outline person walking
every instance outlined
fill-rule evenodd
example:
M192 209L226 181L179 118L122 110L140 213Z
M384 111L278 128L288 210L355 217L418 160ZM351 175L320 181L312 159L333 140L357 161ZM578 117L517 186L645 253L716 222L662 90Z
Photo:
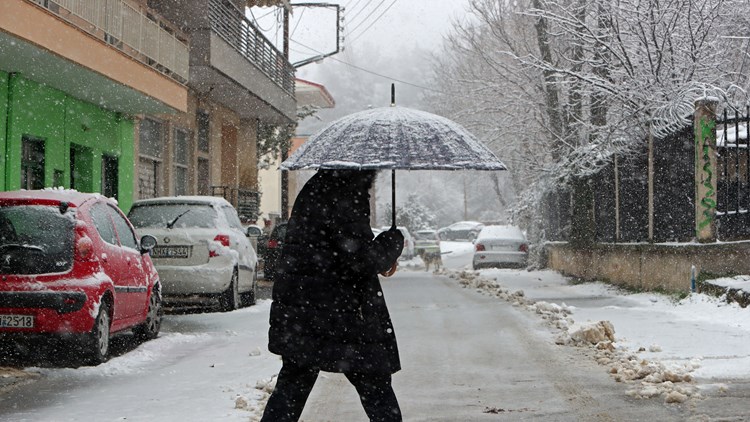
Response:
M282 366L273 392L269 398L261 422L298 421L320 371L343 373L356 390L366 413L371 421L402 421L401 412L391 384L392 374L401 369L395 334L377 273L389 274L393 272L404 245L403 235L395 228L383 232L373 239L370 223L370 202L369 191L376 177L375 170L319 170L305 185L297 197L289 221L272 293L273 301L270 312L269 350L282 357Z

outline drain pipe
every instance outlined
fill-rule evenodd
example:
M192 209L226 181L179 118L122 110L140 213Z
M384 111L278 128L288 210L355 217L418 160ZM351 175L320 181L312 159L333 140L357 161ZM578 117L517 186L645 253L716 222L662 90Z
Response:
M694 293L696 292L696 269L695 264L691 266L690 278L691 288L691 292Z

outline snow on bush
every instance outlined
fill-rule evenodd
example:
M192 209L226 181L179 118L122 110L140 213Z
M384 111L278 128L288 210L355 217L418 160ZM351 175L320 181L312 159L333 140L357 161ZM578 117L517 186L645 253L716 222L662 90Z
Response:
M668 367L659 361L643 359L617 344L614 325L608 321L602 321L592 324L577 326L571 316L574 311L574 307L541 301L537 302L526 298L522 290L512 292L495 280L483 277L476 271L448 272L450 278L457 279L459 284L466 288L471 288L482 294L492 295L540 316L550 328L557 331L555 343L559 345L587 348L593 351L594 358L599 365L607 367L610 375L615 381L632 385L625 393L631 397L641 399L660 397L667 403L683 403L692 397L701 397L690 373L700 365L694 362L674 367ZM662 348L657 345L651 345L648 351L659 352ZM646 352L645 348L641 347L637 352Z

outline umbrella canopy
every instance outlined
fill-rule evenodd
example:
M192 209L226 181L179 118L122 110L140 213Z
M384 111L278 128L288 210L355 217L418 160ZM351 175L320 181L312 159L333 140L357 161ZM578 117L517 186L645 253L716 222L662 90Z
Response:
M343 117L331 123L308 139L293 155L282 163L280 167L286 170L315 169L395 169L422 170L457 170L462 169L485 170L507 170L506 166L492 152L465 129L449 119L422 111L403 107L392 106L366 110Z

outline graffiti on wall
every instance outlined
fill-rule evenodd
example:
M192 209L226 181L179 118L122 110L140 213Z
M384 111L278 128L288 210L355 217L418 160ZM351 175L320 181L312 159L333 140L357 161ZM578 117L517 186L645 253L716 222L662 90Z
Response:
M700 138L702 145L695 145L699 148L698 166L702 171L702 185L704 189L700 204L703 209L698 225L698 229L700 230L710 225L713 220L716 207L715 192L713 185L713 171L711 163L711 154L712 152L710 142L714 139L715 120L702 117L699 122Z

